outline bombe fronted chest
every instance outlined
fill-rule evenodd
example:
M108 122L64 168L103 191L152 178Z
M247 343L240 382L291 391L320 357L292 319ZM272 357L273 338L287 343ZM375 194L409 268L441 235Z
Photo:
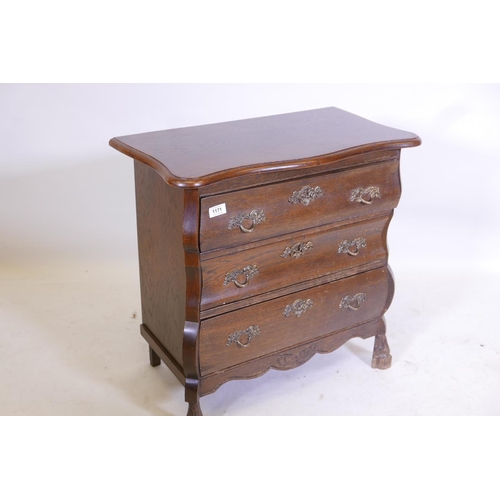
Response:
M264 375L269 369L285 370L300 366L317 353L332 352L353 337L375 337L372 366L381 369L390 368L391 360L383 316L392 301L394 284L388 261L386 233L401 192L399 164L401 149L421 144L417 135L381 125L336 108L326 108L280 115L132 135L112 139L109 145L134 159L142 312L141 334L149 344L150 362L155 367L163 361L184 386L189 415L201 415L200 397L213 392L227 381Z

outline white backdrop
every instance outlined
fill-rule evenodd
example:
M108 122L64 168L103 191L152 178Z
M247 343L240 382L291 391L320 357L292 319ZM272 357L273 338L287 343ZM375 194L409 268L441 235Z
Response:
M0 414L79 414L118 415L183 414L186 410L181 386L164 366L154 370L147 364L147 346L138 333L140 310L132 160L109 147L108 140L115 136L331 106L336 106L377 122L419 134L423 142L420 147L403 150L401 166L403 194L389 230L390 262L396 277L396 296L386 316L394 367L381 373L369 368L371 345L354 340L329 356L316 356L305 365L288 373L272 371L257 380L227 383L201 403L207 414L446 415L500 415L500 323L496 310L499 298L500 240L500 85L379 85L295 84L13 85L0 85L0 136L2 143L0 178L0 380Z
M396 276L396 296L386 318L394 366L385 372L370 369L372 343L352 341L332 354L314 357L303 366L288 372L271 371L256 380L229 383L201 401L207 415L500 415L500 320L495 310L498 299L499 86L440 85L0 85L0 415L185 415L182 387L164 366L150 368L145 343L138 333L140 317L132 161L107 146L110 136L334 105L422 136L423 146L402 153L403 196L389 228L390 260ZM114 0L67 4L49 2L7 2L2 9L2 82L225 81L305 81L500 81L497 48L499 44L498 17L491 1L468 3L428 2L257 2L227 6L229 2L144 2L131 8ZM35 495L46 485L53 498L86 498L96 492L127 498L157 494L159 478L169 470L177 485L189 484L191 495L203 495L221 472L221 463L237 463L255 455L260 481L245 482L246 496L257 495L263 482L279 495L290 491L324 494L324 482L316 480L335 471L335 490L349 497L418 498L428 493L429 485L441 496L467 494L489 500L499 488L490 451L499 447L495 419L363 419L277 419L222 420L144 419L11 419L0 433L4 462L0 496L14 500ZM227 473L217 484L218 497L227 498L241 485L241 474ZM191 450L209 451L211 459L196 469ZM294 474L294 483L274 480Z
M423 141L422 147L402 152L403 197L391 227L390 240L394 259L404 259L416 266L480 266L498 270L498 230L500 215L500 151L500 85L455 85L217 84L17 85L0 85L0 136L2 140L0 179L0 254L3 264L24 262L135 259L136 253L132 160L111 149L107 142L114 136L331 106L339 107L381 123L418 133Z

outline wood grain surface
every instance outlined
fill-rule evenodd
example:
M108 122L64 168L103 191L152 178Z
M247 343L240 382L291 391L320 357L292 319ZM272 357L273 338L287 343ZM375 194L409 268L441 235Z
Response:
M394 160L398 161L400 158L400 149L392 150L373 151L357 154L350 156L344 156L340 159L325 163L315 159L304 160L292 168L286 167L254 172L252 170L244 172L240 175L213 181L209 184L205 184L198 189L202 197L259 186L305 177L309 177L343 170L354 167Z
M185 378L185 399L189 404L188 415L201 415L201 410L199 406L200 388L199 349L200 309L201 285L201 269L199 249L199 205L200 201L198 189L185 189L183 203L183 225L182 240L184 252L184 259L186 286L185 311L185 320L182 338L182 355Z
M202 378L201 385L201 396L215 392L221 385L231 380L256 378L263 375L271 369L282 370L292 369L305 363L317 353L328 353L334 351L353 338L358 337L366 339L376 335L379 330L379 320L376 319L349 329L337 331L328 335L320 337L310 341L263 356L227 369L210 374Z
M200 245L202 251L239 245L271 237L354 217L368 217L374 214L386 212L396 207L400 196L399 164L396 160L329 174L296 180L219 195L203 198L201 202L200 229ZM249 214L254 210L263 211L266 220L256 224L252 232L243 232L238 226L230 229L231 219L241 214ZM350 200L354 189L376 187L380 190L380 198L374 199L370 205ZM292 196L308 186L314 189L318 186L323 194L306 205L289 201ZM227 214L210 218L209 208L225 203ZM248 220L243 224L249 226Z
M381 315L386 303L388 292L387 268L378 269L359 274L349 278L292 294L202 321L199 341L200 371L203 376L276 351L328 334L337 330L348 328L367 321ZM233 333L246 331L251 326L258 327L260 333L249 342L248 346L243 348L235 343L228 344L228 340ZM284 312L287 306L292 305L298 300L311 300L313 305L299 316L292 314L285 316ZM360 293L366 294L366 300L360 304L358 311L340 307L342 300L347 296L353 296ZM247 339L244 335L241 343L247 343Z
M248 297L283 288L301 282L328 275L340 270L354 268L372 262L379 266L381 260L387 259L387 251L385 237L386 228L389 223L391 214L382 217L334 228L326 226L307 231L292 233L276 242L212 259L202 261L203 287L201 302L201 310L240 300ZM338 251L343 242L356 240L362 238L364 246L359 249L356 255ZM238 283L249 283L242 287L230 282L225 285L227 275L235 271L239 271L235 278ZM243 270L249 266L254 267L259 273L247 279ZM299 248L309 248L300 253L283 257L288 249L292 251Z
M184 187L198 187L233 177L250 173L267 172L283 168L293 168L314 159L316 164L325 163L363 152L415 146L420 144L420 138L414 134L382 125L334 107L228 122L130 135L111 139L110 144L115 149L156 169L168 184Z
M183 227L183 190L166 184L156 171L136 160L135 167L136 204L142 311L142 322L171 355L178 364L182 366L182 333L184 329L185 313L186 277L184 266L184 252L182 243Z
M184 386L189 415L201 415L200 397L214 391L227 380L258 377L270 369L288 370L306 362L317 353L332 352L352 337L376 337L372 366L387 369L392 362L383 317L392 300L395 284L388 264L387 229L402 192L399 174L400 148L420 145L420 138L412 133L387 127L333 107L231 122L146 133L111 139L110 146L134 158L142 313L141 334L149 345L149 359L152 367L164 362ZM224 206L218 215L209 210L218 205Z

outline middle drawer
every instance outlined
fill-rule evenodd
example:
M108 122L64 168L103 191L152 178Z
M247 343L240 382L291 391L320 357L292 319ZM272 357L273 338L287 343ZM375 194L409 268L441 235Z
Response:
M306 281L346 269L352 268L368 263L387 259L387 252L385 235L391 216L391 214L358 223L329 229L295 233L277 242L203 261L202 266L203 283L202 287L201 310L207 309Z

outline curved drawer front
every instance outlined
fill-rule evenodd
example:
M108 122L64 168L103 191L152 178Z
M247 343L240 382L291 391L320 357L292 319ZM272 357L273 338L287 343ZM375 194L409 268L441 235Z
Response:
M375 165L356 168L346 171L312 177L203 198L201 202L200 227L200 246L202 251L231 246L240 245L353 217L361 217L391 210L396 207L400 197L399 162L395 160Z
M295 233L288 238L278 242L208 260L202 261L202 272L203 280L201 306L203 310L319 277L372 262L387 258L385 235L390 215L325 231L318 230L301 233Z
M206 375L297 344L346 328L365 322L377 317L383 312L388 295L388 272L386 268L380 268L375 270L282 297L202 321L199 342L199 357L201 374Z

